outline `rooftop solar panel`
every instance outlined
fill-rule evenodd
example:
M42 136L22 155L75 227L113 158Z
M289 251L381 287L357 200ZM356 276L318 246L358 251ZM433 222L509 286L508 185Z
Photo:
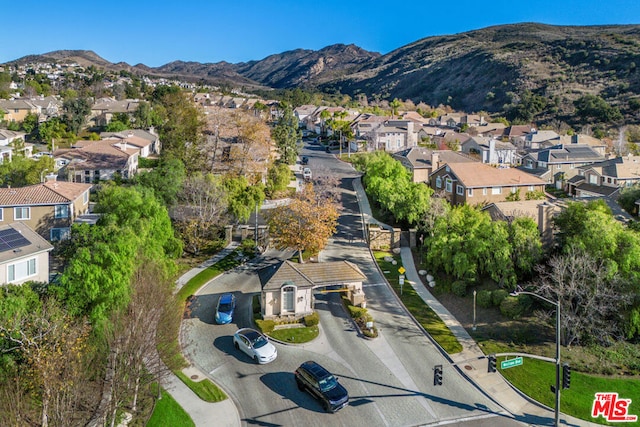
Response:
M10 229L0 230L0 252L2 252L22 247L30 244L30 241L25 238L22 234L13 228L8 228Z

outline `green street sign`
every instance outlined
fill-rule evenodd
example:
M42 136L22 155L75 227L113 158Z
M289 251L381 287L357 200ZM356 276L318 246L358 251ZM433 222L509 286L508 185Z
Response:
M516 357L516 358L505 360L501 362L501 369L505 369L513 367L522 365L523 363L523 358L521 357Z

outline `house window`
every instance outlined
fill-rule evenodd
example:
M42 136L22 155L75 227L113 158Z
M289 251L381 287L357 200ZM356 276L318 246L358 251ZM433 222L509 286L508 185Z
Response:
M535 189L533 185L529 186L528 187L528 191L533 192L531 191L535 191Z
M83 193L83 204L85 204L86 205L89 201L89 192L87 191Z
M502 193L502 188L500 187L492 187L491 192L492 195L497 195Z
M514 186L514 187L511 188L511 193L516 193L518 190L518 188Z
M286 286L282 288L282 312L295 312L295 286Z
M482 194L486 196L487 194L487 189L485 186L482 191Z
M17 207L15 208L14 209L14 219L17 220L29 220L30 218L30 207Z
M67 228L52 228L50 231L50 240L52 241L56 241L65 240L70 238L70 228L66 227Z
M457 195L464 195L464 187L460 185L457 185L456 187L456 191Z
M562 168L562 164L558 164L557 167L558 170L561 170Z
M69 209L68 205L56 205L55 208L55 218L68 218L69 216Z
M469 197L473 197L473 189L469 188L468 190L467 188L467 196Z
M36 258L32 258L30 259L21 261L7 266L7 282L9 283L22 280L32 276L35 276L37 272L36 265Z
M575 164L570 164L570 169L574 169L575 168Z
M533 167L533 162L531 160L527 159L525 162L525 168L530 169L534 168Z
M3 213L4 209L2 208L0 208L0 221L3 221L4 220L4 216Z
M442 186L442 180L440 176L437 176L436 179L436 188L441 188Z
M446 192L452 193L452 183L451 179L447 178L445 181L445 188Z

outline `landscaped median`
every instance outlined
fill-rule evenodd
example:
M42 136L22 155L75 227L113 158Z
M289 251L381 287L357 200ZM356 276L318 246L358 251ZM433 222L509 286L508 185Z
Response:
M300 344L312 341L319 335L319 314L315 312L300 319L282 320L262 320L260 304L260 295L255 295L252 302L254 321L260 331L279 342L293 344Z
M457 339L435 312L431 309L414 289L411 285L406 282L401 286L399 282L399 274L398 270L402 265L402 261L400 256L387 251L374 251L374 255L377 262L387 281L395 292L403 304L418 322L441 347L449 354L454 354L462 351L462 346Z

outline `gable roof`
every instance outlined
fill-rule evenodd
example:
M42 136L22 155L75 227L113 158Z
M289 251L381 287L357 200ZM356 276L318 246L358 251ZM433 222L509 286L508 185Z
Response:
M436 154L438 165L435 166L437 168L439 164L450 162L455 162L459 163L464 162L474 162L478 161L465 154L448 150L435 150L422 147L412 147L407 149L396 152L392 156L398 159L406 159L414 169L429 168L433 168L432 159L433 161L433 155Z
M59 181L52 181L24 187L10 188L0 188L0 207L23 206L50 205L71 203L79 198L85 192L91 188L93 184L88 184Z
M263 268L258 273L263 290L269 290L280 289L287 281L298 287L307 288L323 285L338 284L346 282L363 281L367 278L356 265L347 261L339 261L319 263L311 263L299 264L286 260L274 265Z
M640 179L640 156L627 155L629 156L618 157L586 166L580 168L584 170L592 169L602 176L613 177L619 179Z
M515 168L497 168L478 162L470 163L448 163L439 168L438 171L444 168L448 167L458 180L467 188L479 187L508 186L543 185L546 183L539 178Z
M545 149L527 154L538 161L542 161L548 163L564 163L587 162L596 162L604 160L604 157L588 145L574 144L565 145L560 144Z
M72 161L67 167L73 168L72 164L77 165L79 169L88 170L111 169L126 169L128 159L134 154L139 153L139 149L133 147L125 149L114 146L113 141L105 140L98 141L77 141L72 149L59 149L54 152L54 157L60 157Z

